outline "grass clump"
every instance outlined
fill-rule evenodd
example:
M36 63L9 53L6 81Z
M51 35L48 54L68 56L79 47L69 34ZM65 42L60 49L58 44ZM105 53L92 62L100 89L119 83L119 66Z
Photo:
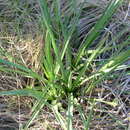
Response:
M108 102L101 99L97 99L91 98L91 94L95 91L95 88L101 84L105 80L111 76L115 72L120 70L121 71L120 67L124 62L128 60L130 53L130 49L123 49L128 46L130 42L130 37L128 36L126 40L119 44L112 46L112 43L118 40L122 35L129 30L126 28L117 34L114 38L110 40L110 33L106 32L101 35L104 29L108 24L116 10L120 7L124 0L112 0L108 5L106 9L103 14L92 28L84 38L80 41L78 47L73 50L75 42L79 39L74 35L77 31L77 25L79 21L83 8L82 4L79 5L73 0L70 1L68 9L70 13L67 17L61 9L60 0L54 0L51 4L45 0L39 0L39 4L41 9L40 21L43 32L43 47L40 56L40 73L34 70L22 65L18 64L2 59L0 59L0 70L4 72L11 73L17 73L23 76L28 77L34 79L34 84L27 87L19 90L5 91L0 92L0 95L9 95L30 96L36 98L36 102L32 109L32 115L29 121L20 129L28 129L28 128L43 107L46 106L52 110L57 120L60 124L63 129L68 130L73 130L73 124L74 110L76 109L80 114L83 124L84 130L89 130L91 122L94 115L93 111L96 104L96 102L102 102L115 107L115 102ZM85 95L89 96L87 100L90 106L90 110L87 116L85 112L84 112L81 104L79 103L82 98L79 97L85 96ZM119 49L113 53L110 53L108 59L106 55L106 61L101 61L99 57L102 57L103 53L109 52L115 48ZM59 111L64 105L65 116L63 116ZM60 102L64 100L68 103L67 104L63 104ZM81 6L78 11L77 6ZM111 46L106 47L106 43ZM94 43L96 40L96 44ZM48 8L51 7L51 9Z

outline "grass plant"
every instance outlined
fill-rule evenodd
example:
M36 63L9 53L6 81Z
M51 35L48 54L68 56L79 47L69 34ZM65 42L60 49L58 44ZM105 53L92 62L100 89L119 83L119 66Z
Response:
M73 41L73 35L77 30L77 24L80 18L81 12L83 10L76 10L77 6L74 0L70 0L70 10L72 9L71 15L65 17L63 12L61 11L60 4L60 0L54 0L51 5L45 0L39 0L39 4L41 9L41 14L40 21L43 32L44 46L42 49L40 60L40 65L42 74L40 74L31 69L19 64L15 63L2 59L0 59L0 71L7 73L16 73L26 77L34 79L37 84L33 86L28 86L22 89L17 90L5 91L1 91L0 95L8 95L30 96L36 98L36 103L32 110L32 115L29 121L20 129L28 129L28 128L43 107L46 106L52 110L57 120L61 126L65 130L73 130L73 123L74 109L76 109L80 114L83 124L85 130L89 129L91 125L91 121L93 116L93 110L95 106L95 102L111 103L101 99L89 100L91 109L88 115L84 112L82 106L79 102L78 97L86 95L91 95L95 88L99 85L106 79L114 72L118 71L119 66L120 70L125 69L120 67L126 61L127 61L130 55L130 49L123 49L130 44L130 37L128 36L127 40L122 42L118 45L105 47L106 42L109 38L109 32L104 34L96 43L96 44L93 50L92 47L93 44L101 34L102 30L107 26L113 15L123 2L123 0L111 0L103 14L82 41L79 48L76 48L76 52L73 52L73 43L77 40L75 36L75 41ZM102 54L115 48L116 46L120 50L112 54L102 63L101 61L95 62ZM65 109L66 115L62 115L59 111L61 100L64 100L68 103ZM109 41L109 45L119 39L122 35L129 30L125 28L125 29L117 34L113 39ZM48 9L52 5L52 10Z

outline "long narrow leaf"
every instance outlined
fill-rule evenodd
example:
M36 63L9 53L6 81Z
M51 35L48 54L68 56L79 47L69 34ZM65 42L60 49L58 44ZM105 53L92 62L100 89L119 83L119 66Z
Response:
M31 72L31 70L23 66L16 64L12 62L7 61L3 59L0 59L0 63L13 67L15 67L26 72Z
M63 117L58 111L58 106L57 105L53 105L51 108L53 111L57 120L60 124L63 129L66 130L67 130L67 123L65 119Z
M3 96L30 96L35 98L39 100L40 98L41 100L42 92L36 90L30 89L19 89L21 90L16 90L4 91L0 91L0 95Z
M43 93L40 99L36 105L33 113L30 119L26 124L24 128L24 130L28 130L28 128L33 121L39 113L40 111L46 103L47 101L47 100L44 96L46 95L44 94Z
M68 121L67 126L68 130L73 130L72 122L73 120L73 109L74 105L73 107L73 102L74 98L73 100L73 94L71 93L68 98L68 108L67 115L68 119L67 117Z
M89 33L89 34L86 38L84 45L83 43L78 52L78 54L76 60L76 65L78 64L80 59L86 48L88 48L97 37L99 36L100 32L105 26L109 21L113 14L120 5L122 4L123 0L112 0L111 3L110 3L102 16L92 29Z
M106 36L105 38L104 38L99 42L99 46L97 48L93 53L94 54L91 54L90 58L87 60L86 61L84 64L84 66L82 70L80 71L79 75L76 80L75 83L76 85L80 80L80 79L82 76L82 74L83 76L86 70L89 66L93 60L93 59L97 57L100 53L99 53L102 48L102 47L105 42L107 38Z

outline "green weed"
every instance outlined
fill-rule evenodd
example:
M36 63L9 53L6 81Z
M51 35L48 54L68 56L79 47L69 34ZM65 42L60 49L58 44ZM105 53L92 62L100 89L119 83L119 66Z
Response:
M41 9L41 16L40 20L44 31L44 41L45 45L43 49L43 55L42 53L40 64L42 72L42 75L30 69L23 66L6 60L0 59L0 70L7 73L17 73L26 77L32 78L38 81L38 85L20 90L4 91L0 92L0 95L12 95L27 96L31 96L37 99L37 103L35 105L33 109L32 116L23 129L27 129L36 117L41 109L46 105L53 111L56 118L59 123L64 130L73 130L73 112L74 108L78 110L81 116L85 130L89 129L93 115L94 102L99 101L98 99L90 102L93 104L91 109L89 115L87 115L83 112L82 107L78 102L77 98L82 95L90 94L97 85L98 85L105 79L121 65L126 61L127 61L130 55L130 50L122 49L130 43L130 37L125 41L119 45L115 45L121 48L118 52L116 52L105 61L103 63L94 61L106 51L110 51L116 46L111 46L106 48L105 44L109 37L109 33L103 35L101 39L96 43L96 47L91 51L91 46L101 33L101 32L111 19L111 18L120 5L122 4L123 0L112 0L101 17L89 32L76 52L72 52L72 41L73 35L77 28L77 24L79 20L80 16L82 10L78 11L76 9L76 5L74 0L71 0L70 5L71 15L67 16L64 16L64 12L61 11L60 6L60 0L55 0L52 4L53 12L50 11L49 6L46 0L39 0L39 4ZM59 105L58 105L61 100L67 100L66 118L62 116L59 111ZM115 36L109 43L116 41L119 38L128 30L124 28L124 30ZM93 69L94 63L96 66L95 72ZM108 101L101 101L105 103Z

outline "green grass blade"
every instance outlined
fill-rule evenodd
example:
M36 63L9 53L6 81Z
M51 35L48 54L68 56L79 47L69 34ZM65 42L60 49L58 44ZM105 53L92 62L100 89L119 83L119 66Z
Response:
M86 81L94 79L98 77L100 77L101 79L102 76L105 77L105 75L111 73L113 71L120 65L129 59L130 55L130 50L127 50L121 53L117 56L110 58L109 61L106 62L104 66L102 66L100 70L96 73L91 76L86 78L87 79L82 80L81 84L80 85L84 84Z
M44 52L45 52L43 56L43 63L46 69L47 77L51 79L52 81L54 78L54 72L53 57L51 51L51 43L50 39L49 34L50 33L46 32L45 45Z
M45 94L42 94L41 98L40 99L36 105L33 113L30 119L26 124L24 127L24 130L28 130L28 128L31 124L35 118L36 118L40 111L46 103L47 101L46 97L45 99ZM44 95L44 96L43 97L43 95Z
M93 114L94 102L91 107L92 107L92 108L89 113L88 118L86 117L84 112L81 106L77 101L76 99L75 102L76 107L78 110L80 114L82 121L83 122L84 130L89 130L90 126L90 123L92 119Z
M78 103L77 108L80 114L81 118L83 122L84 129L88 129L89 128L87 124L87 120L83 111L80 104L79 105Z
M86 93L90 92L96 85L100 83L103 79L109 75L110 75L110 73L114 71L117 67L129 59L130 55L130 50L128 50L126 51L121 53L117 56L116 56L113 58L107 63L102 67L101 68L98 72L98 73L94 75L90 78L93 78L91 80L93 81L89 87L87 88ZM98 81L97 79L98 76ZM97 81L94 81L95 80Z
M19 89L21 90L16 90L4 91L0 91L0 95L2 96L6 95L4 96L29 96L33 97L37 99L41 99L42 93L42 92L32 89Z
M18 70L15 70L11 69L1 66L0 67L0 71L7 73L15 73L20 74L27 77L30 77L28 73Z
M120 32L116 34L118 35L114 36L114 37L108 44L108 45L112 45L113 43L114 42L121 38L122 35L123 37L123 33L124 34L130 30L130 28L128 27L125 28ZM99 51L101 52L98 53L102 54L101 53L112 50L114 47L119 48L123 46L126 46L128 44L130 44L130 43L126 42L123 43L118 45L118 44L114 46L110 47L107 47ZM91 54L96 50L85 50L85 53L82 55L86 55ZM130 39L129 37L127 40L128 42Z
M0 63L4 64L0 66L0 70L4 72L13 72L17 73L30 77L37 79L40 81L41 80L45 82L46 82L48 81L35 72L32 71L32 70L18 64L16 64L12 62L7 61L2 59L0 59ZM8 65L10 67L16 67L14 68L18 69L20 70L16 70L11 68L4 67L3 65Z
M55 116L57 120L60 124L61 126L64 130L68 130L67 127L67 122L63 117L58 111L58 106L56 104L52 106L51 109L52 109Z
M128 61L128 59L130 56L130 49L128 50L127 50L121 53L117 56L114 57L110 59L110 61L103 66L99 71L99 73L108 73L115 69L116 68L121 64L125 62L127 59Z
M86 123L85 126L86 127L85 130L89 130L91 121L92 120L93 112L93 106L91 106L91 109L88 116L87 120L88 121L84 123Z
M88 59L89 60L86 60L85 64L84 62L84 67L83 68L80 72L75 82L73 83L77 85L77 84L80 80L83 75L84 75L86 70L89 66L93 60L95 58L101 53L99 53L101 50L103 45L108 37L107 36L103 38L99 43L98 47L95 48L97 48L91 55Z
M40 111L47 102L47 91L49 88L50 87L46 87L44 90L43 92L42 90L42 94L41 94L39 99L38 100L38 101L33 108L32 111L33 112L31 117L25 125L24 128L24 130L28 130L28 128L31 124L35 118L36 118ZM49 97L49 94L48 95Z
M45 0L39 0L42 14L43 19L43 23L44 22L46 27L51 39L52 46L54 50L54 52L56 56L56 62L57 60L56 65L56 67L58 62L59 67L60 65L62 76L65 77L66 77L65 74L66 76L64 69L64 67L61 61L61 57L59 57L60 54L58 46L56 44L55 38L51 27L52 25L51 24L51 20L49 16L51 16L47 14L49 14L47 4Z
M23 66L16 64L12 62L7 61L2 59L0 59L0 63L13 67L15 67L23 71L27 72L31 72L31 70Z
M122 4L123 0L112 0L106 9L103 15L102 16L91 30L89 33L89 34L86 38L84 45L83 43L82 45L79 49L75 64L76 65L78 64L80 59L86 48L88 48L97 37L99 36L100 32L105 26L109 21L111 18L113 14L120 5Z
M74 98L73 100L73 94L71 93L68 97L68 105L67 118L67 130L73 130L72 122L73 120L73 109L74 105L73 107L73 102Z

